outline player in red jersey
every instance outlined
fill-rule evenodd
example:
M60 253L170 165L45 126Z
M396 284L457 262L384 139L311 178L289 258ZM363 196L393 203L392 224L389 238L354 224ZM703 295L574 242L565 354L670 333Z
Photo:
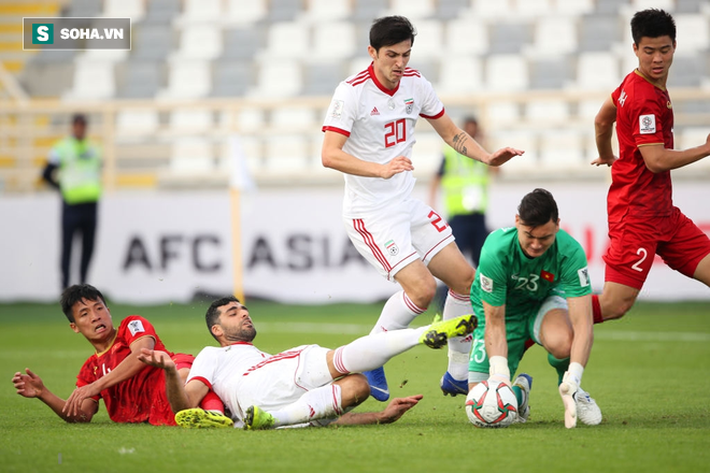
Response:
M30 398L37 398L46 404L60 417L68 422L89 422L98 410L98 400L102 397L111 420L121 423L134 423L147 422L153 425L175 425L174 416L167 398L163 370L145 365L138 358L141 348L167 350L148 320L138 315L132 315L123 320L116 330L103 296L96 288L85 284L68 287L62 295L61 305L73 331L82 334L97 351L84 364L77 377L76 389L65 402L45 387L40 377L27 368L25 374L16 372L12 380L18 394ZM194 356L168 352L175 363L183 380L187 378ZM215 394L211 393L204 408L223 411L223 405Z
M662 10L648 9L636 13L631 21L634 51L639 60L637 69L630 73L604 103L595 119L596 142L599 156L592 164L612 166L612 182L608 195L608 218L610 246L604 258L606 265L605 282L602 294L593 298L595 322L622 317L633 305L649 273L655 254L660 255L669 267L710 286L710 239L672 203L671 171L710 156L710 134L703 145L684 150L673 150L673 109L666 85L676 46L676 26L671 15ZM619 158L613 154L611 141L614 121L619 143Z

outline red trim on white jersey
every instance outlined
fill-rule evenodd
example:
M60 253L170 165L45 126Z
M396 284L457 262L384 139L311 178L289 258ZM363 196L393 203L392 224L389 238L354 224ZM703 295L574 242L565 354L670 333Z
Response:
M426 260L429 254L433 251L440 245L450 239L451 239L452 236L449 236L443 239L435 245L426 253L422 259L422 260Z
M370 249L374 256L388 273L390 272L392 268L379 247L377 246L371 233L365 228L364 221L361 219L353 219L353 224L356 231L362 236L365 243Z
M342 134L348 137L350 136L350 132L336 127L330 126L323 126L322 129L323 132L328 131L330 131Z
M359 73L354 77L350 80L346 82L352 86L356 86L365 82L369 79L370 79L370 67L367 67L369 68Z
M206 378L199 376L197 376L192 378L191 377L190 381L198 381L202 383L208 387L208 388L212 389L212 385Z
M420 116L426 119L437 119L441 117L445 112L445 108L441 108L443 109L437 114L433 116L429 116L422 114L420 114Z
M421 73L417 70L409 67L406 67L404 72L403 75L406 76L412 76L421 77Z
M264 366L271 363L281 361L281 360L295 358L300 356L303 350L292 350L284 352L274 355L255 365L248 369L242 376L247 376L251 372Z
M358 74L354 78L346 82L355 87L365 82L370 78L380 91L392 97L396 93L399 88L399 81L394 89L389 89L384 86L377 78L374 70L373 63L371 63L366 70ZM405 68L405 74L407 71Z

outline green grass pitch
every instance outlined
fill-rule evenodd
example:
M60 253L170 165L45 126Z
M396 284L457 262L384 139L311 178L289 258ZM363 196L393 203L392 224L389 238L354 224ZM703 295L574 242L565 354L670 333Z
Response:
M0 304L0 373L5 387L0 390L0 471L142 471L161 472L184 471L398 471L479 471L564 472L707 471L710 457L710 303L649 304L640 302L624 319L595 327L595 344L582 384L600 404L605 419L600 426L565 430L555 374L540 346L529 350L520 368L534 376L529 423L504 429L476 429L466 420L462 397L443 397L437 384L446 366L446 351L417 347L385 365L393 396L423 393L421 403L394 425L250 432L238 430L185 430L178 428L112 424L102 407L90 425L66 425L39 401L17 396L10 381L14 372L28 367L40 375L50 389L64 399L71 393L77 372L93 348L79 335L72 333L57 304ZM370 331L382 305L287 306L257 301L248 301L258 331L257 346L271 353L302 344L315 343L334 348ZM195 353L213 342L204 325L205 303L141 308L111 304L114 323L135 312L150 319L170 350ZM370 399L357 410L379 410L382 405ZM412 325L425 325L431 318L431 313L420 316Z

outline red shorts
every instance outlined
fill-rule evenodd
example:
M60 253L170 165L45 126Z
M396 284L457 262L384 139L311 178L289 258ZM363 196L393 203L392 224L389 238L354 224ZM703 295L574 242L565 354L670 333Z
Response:
M606 264L605 281L618 283L641 290L652 266L655 254L659 255L669 267L687 276L692 278L700 261L710 253L710 238L690 219L683 214L678 208L674 207L671 216L639 219L627 215L619 222L609 225L610 248L603 258Z
M191 368L195 358L193 355L189 354L179 353L175 353L172 358L173 361L176 365L176 369L179 370L185 368Z

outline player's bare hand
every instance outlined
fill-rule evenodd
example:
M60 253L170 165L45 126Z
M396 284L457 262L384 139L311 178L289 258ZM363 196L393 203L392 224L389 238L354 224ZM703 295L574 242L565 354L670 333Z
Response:
M84 401L94 396L99 395L100 391L93 383L75 389L65 403L62 412L72 417L76 417L83 413L81 407Z
M385 424L386 423L392 423L396 421L409 410L415 406L423 397L423 395L419 394L418 395L414 395L403 398L396 398L392 399L385 409L381 412L381 416L379 423Z
M13 384L19 395L28 398L33 398L40 397L45 388L41 379L41 378L34 373L27 367L24 374L20 372L15 373L12 379Z
M594 160L590 163L591 165L600 166L605 165L611 167L614 162L618 159L618 157L614 155L610 155L612 156L601 157L601 156Z
M514 157L523 155L525 151L518 149L510 147L506 147L500 149L489 155L487 159L483 161L484 163L494 167L500 166Z
M380 176L385 179L389 179L396 174L406 171L410 171L414 170L412 162L409 158L402 156L398 156L390 161L390 162L383 166L383 171Z
M163 369L175 369L175 364L170 355L163 351L146 349L142 347L141 352L138 356L138 360L151 366Z

